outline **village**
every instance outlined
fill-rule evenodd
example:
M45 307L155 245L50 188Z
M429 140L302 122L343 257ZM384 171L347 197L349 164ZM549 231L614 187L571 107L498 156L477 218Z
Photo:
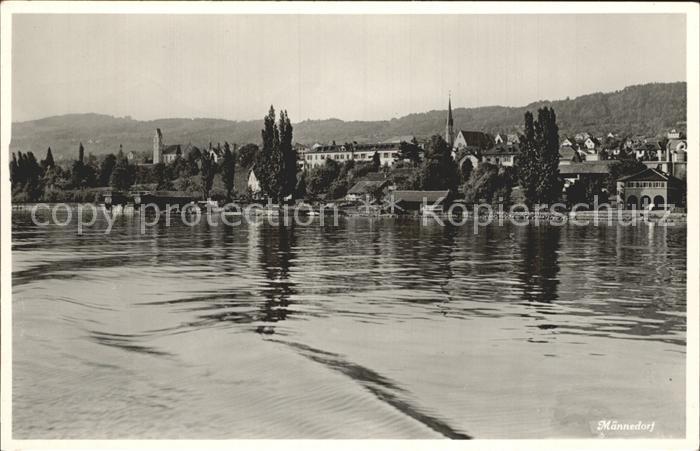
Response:
M530 200L522 188L518 168L525 159L521 130L494 134L455 127L449 98L444 136L421 137L402 136L376 143L291 143L290 154L296 163L288 183L278 178L266 184L292 184L283 192L261 183L261 173L276 163L263 160L264 151L255 144L238 145L226 143L199 147L192 145L167 143L167 130L155 129L152 151L129 151L125 154L121 146L117 155L110 154L100 162L92 155L84 156L81 143L78 159L71 168L63 169L54 162L49 148L46 159L38 163L32 153L21 154L11 164L15 201L85 201L103 203L110 209L113 205L137 206L142 203L185 205L192 202L218 209L227 201L255 202L275 191L275 204L305 201L317 205L330 203L359 214L358 205L372 205L371 215L387 213L387 202L400 207L401 213L416 214L426 208L443 212L451 202L513 204ZM676 129L662 131L656 136L621 136L611 132L604 136L594 136L584 131L571 136L559 136L559 145L555 155L560 195L549 196L548 200L585 207L606 202L618 209L684 212L687 157L687 142L681 122ZM450 156L432 170L428 160L441 152ZM64 198L67 192L80 193L76 198Z

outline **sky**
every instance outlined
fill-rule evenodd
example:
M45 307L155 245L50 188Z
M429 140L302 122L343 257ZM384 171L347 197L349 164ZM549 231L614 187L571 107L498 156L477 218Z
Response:
M381 120L445 108L450 91L454 108L495 105L522 106L537 100L556 100L596 92L614 91L636 83L686 81L685 17L681 15L201 15L114 15L20 14L13 18L12 87L12 121L16 122L69 113L101 113L143 120L174 117L203 117L239 120L261 119L271 104L287 110L293 123L308 119Z

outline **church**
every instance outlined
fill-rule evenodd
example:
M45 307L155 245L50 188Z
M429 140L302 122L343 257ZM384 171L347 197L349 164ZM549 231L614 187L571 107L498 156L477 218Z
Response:
M153 164L164 163L170 163L176 160L178 156L183 156L182 146L179 144L168 145L166 146L164 142L162 133L160 128L157 128L153 140Z
M448 112L445 136L445 140L452 151L452 158L459 159L460 167L468 158L471 162L473 167L477 167L482 161L482 153L495 147L495 140L490 134L480 131L473 131L461 130L455 135L453 115L451 105L451 95L448 99ZM499 161L498 164L508 165L505 160Z

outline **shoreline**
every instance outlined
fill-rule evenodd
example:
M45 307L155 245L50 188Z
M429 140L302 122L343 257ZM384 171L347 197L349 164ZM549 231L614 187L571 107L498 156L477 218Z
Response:
M435 212L424 215L417 211L402 213L393 213L372 211L368 212L362 212L354 208L338 207L338 215L350 218L412 219L441 220L453 218L460 218L464 220L485 220L497 221L508 220L535 223L544 222L552 224L559 224L577 221L591 221L595 223L615 220L627 223L634 221L638 222L683 224L687 224L687 213L662 210L624 210L603 208L599 210L571 211L565 211L553 213L548 211L536 213L501 212L496 211L489 215L483 214L475 215L473 211L468 211L464 214L460 212L451 214L443 212L439 213ZM80 205L90 204L101 210L105 210L105 205L90 202L84 203L72 202L68 203L54 202L44 203L12 203L12 212L30 212L34 206L39 205L53 206L60 205L67 205L76 208ZM241 205L242 209L254 205L258 206L262 204L250 203ZM255 208L256 211L267 211L267 205L262 208ZM213 211L208 214L227 214L221 211ZM317 208L313 207L314 214L308 216L318 216ZM309 208L301 207L300 212L308 212ZM332 215L333 210L329 209L327 214ZM245 215L242 210L239 215ZM134 209L132 214L139 210ZM290 206L291 211L295 206Z

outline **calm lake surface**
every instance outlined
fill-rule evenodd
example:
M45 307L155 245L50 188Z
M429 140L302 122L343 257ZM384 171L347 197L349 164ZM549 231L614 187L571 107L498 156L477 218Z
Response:
M414 219L342 218L338 226L207 225L160 224L140 234L138 217L120 217L108 236L101 220L79 237L75 227L34 226L28 214L14 212L13 217L13 428L15 438L438 438L442 437L507 438L595 437L598 420L656 422L653 432L626 432L623 437L681 437L685 434L686 226L488 226L474 236L471 223L463 227L424 226Z

